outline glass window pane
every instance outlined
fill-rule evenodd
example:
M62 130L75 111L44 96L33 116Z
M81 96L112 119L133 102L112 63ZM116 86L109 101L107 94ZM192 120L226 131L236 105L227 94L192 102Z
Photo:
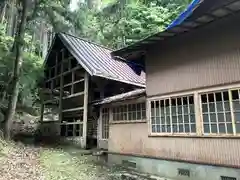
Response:
M156 124L155 117L152 117L151 120L151 124Z
M223 106L222 102L218 102L216 103L217 107L217 111L219 112L222 112L223 110Z
M218 122L225 122L224 119L224 113L218 113Z
M137 120L141 120L141 112L137 112Z
M132 114L132 120L136 120L137 118L137 114L138 113L134 112Z
M182 107L183 106L178 106L178 114L183 114Z
M226 133L225 123L221 123L220 125L219 123L219 133Z
M227 131L229 134L233 134L233 130L232 123L228 123L227 126Z
M233 100L238 99L239 99L239 97L238 90L234 90L230 91L232 92L232 98Z
M236 133L240 133L240 123L236 123Z
M193 113L191 114L195 113L194 106L195 105L189 105L190 111L190 113Z
M167 132L171 132L171 126L169 125L167 125Z
M190 132L189 124L185 124L185 132L188 133Z
M137 111L141 111L141 104L137 104Z
M239 122L240 124L240 112L236 113L234 113L235 117L235 121L238 123Z
M178 118L179 123L183 123L183 119L182 115L179 115Z
M217 133L218 132L217 129L217 125L215 124L211 124L211 133Z
M157 107L156 110L155 114L156 112L156 116L160 116L160 107Z
M184 114L188 114L188 106L186 105L183 106L184 112Z
M160 125L157 125L156 128L156 130L158 133L161 132Z
M172 113L171 111L172 115L176 115L176 106L172 106Z
M240 111L240 102L238 101L233 101L233 105L234 111Z
M210 121L212 122L216 122L216 114L215 113L211 113L210 116Z
M161 107L161 117L164 117L165 116L164 107Z
M160 124L160 117L156 117L156 124Z
M184 132L183 129L183 125L181 123L179 126L179 131L180 133Z
M227 102L224 102L225 111L230 111L230 104L227 100Z
M129 119L127 120L133 120L132 113L130 112L128 113L128 117Z
M190 121L191 123L195 123L195 115L191 115L190 117Z
M173 132L178 132L178 129L176 124L174 124L173 127Z
M189 123L189 116L188 115L184 115L184 123Z
M170 115L170 107L168 107L170 106L166 107L166 115Z
M225 113L226 118L226 122L231 122L232 120L230 111L229 113Z
M206 104L202 104L202 111L204 112L208 112L208 105Z
M121 113L120 116L120 120L124 120L123 113Z
M165 125L161 125L161 130L162 132L166 132Z
M172 116L172 123L177 123L177 116Z
M215 112L215 103L209 103L209 111L211 112Z
M166 119L166 123L170 125L171 124L170 117L171 116L167 116Z
M165 124L165 118L163 116L161 119L161 123L164 124Z
M136 111L137 109L136 104L132 104L132 111ZM156 102L155 101L155 103L156 103Z
M124 113L123 116L123 120L127 120L127 113Z
M196 124L191 124L191 132L194 133L196 132Z
M152 132L155 133L156 131L156 126L154 125L152 125Z
M204 133L210 133L209 125L208 124L204 124Z

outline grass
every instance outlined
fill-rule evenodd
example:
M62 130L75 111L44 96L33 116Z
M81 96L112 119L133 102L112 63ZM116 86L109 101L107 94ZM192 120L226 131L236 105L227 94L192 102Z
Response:
M74 148L68 148L66 149L45 149L41 151L40 158L40 162L43 169L46 180L70 180L68 179L75 180L115 180L119 179L119 176L113 168L108 168L103 165L96 164L93 157L90 155L83 155L84 152L78 149Z
M8 143L0 138L0 160L1 160L6 157L11 148L13 148L13 144L12 143Z
M0 139L0 162L4 164L0 164L0 172L4 172L5 176L2 178L10 180L16 178L20 180L40 179L44 178L44 180L119 180L121 176L122 169L114 166L112 167L108 167L96 161L95 157L91 155L85 155L88 151L79 149L75 147L68 146L64 146L55 148L47 147L35 147L32 145L25 145L21 143L6 142L6 141ZM35 172L34 174L29 172ZM30 178L26 178L27 175Z

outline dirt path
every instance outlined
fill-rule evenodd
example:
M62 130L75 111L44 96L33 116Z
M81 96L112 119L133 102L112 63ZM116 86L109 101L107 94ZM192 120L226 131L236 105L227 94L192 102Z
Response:
M33 147L29 146L25 146L20 144L17 145L13 144L9 145L8 143L8 145L3 148L2 147L0 162L0 180L44 180L43 174L41 173L41 169L40 165L39 156L40 149L38 148Z

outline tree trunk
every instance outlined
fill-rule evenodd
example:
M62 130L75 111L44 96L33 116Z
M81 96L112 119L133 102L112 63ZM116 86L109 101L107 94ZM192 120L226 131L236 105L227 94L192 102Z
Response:
M3 24L4 23L6 11L7 4L4 0L3 4L4 2L2 11L1 16L1 24Z
M19 88L19 84L20 70L22 66L22 57L24 41L24 35L26 23L27 15L27 8L28 4L27 1L29 0L21 0L21 3L22 7L20 15L20 19L16 35L14 40L15 46L15 51L14 51L16 54L14 64L13 75L10 86L10 90L9 94L10 94L9 98L8 107L6 115L5 126L5 138L10 140L11 136L11 130L12 120L14 116L16 108L17 100L18 100Z

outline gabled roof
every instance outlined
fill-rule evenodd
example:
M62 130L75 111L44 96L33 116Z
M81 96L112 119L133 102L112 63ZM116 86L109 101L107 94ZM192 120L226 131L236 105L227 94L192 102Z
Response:
M60 39L64 45L68 50L85 70L92 76L96 76L121 82L134 85L141 87L145 87L145 73L143 70L143 68L138 65L131 62L120 60L113 59L110 54L112 50L102 46L74 36L64 33L57 33L55 38L60 38Z
M174 38L180 34L189 32L204 25L215 21L219 19L238 12L240 11L240 0L193 0L191 4L187 7L185 11L180 14L167 28L163 31L150 36L142 40L124 48L112 52L112 56L120 56L126 59L128 58L128 56L135 52L140 54L145 52L148 48L155 44L159 42L164 41L170 38Z

